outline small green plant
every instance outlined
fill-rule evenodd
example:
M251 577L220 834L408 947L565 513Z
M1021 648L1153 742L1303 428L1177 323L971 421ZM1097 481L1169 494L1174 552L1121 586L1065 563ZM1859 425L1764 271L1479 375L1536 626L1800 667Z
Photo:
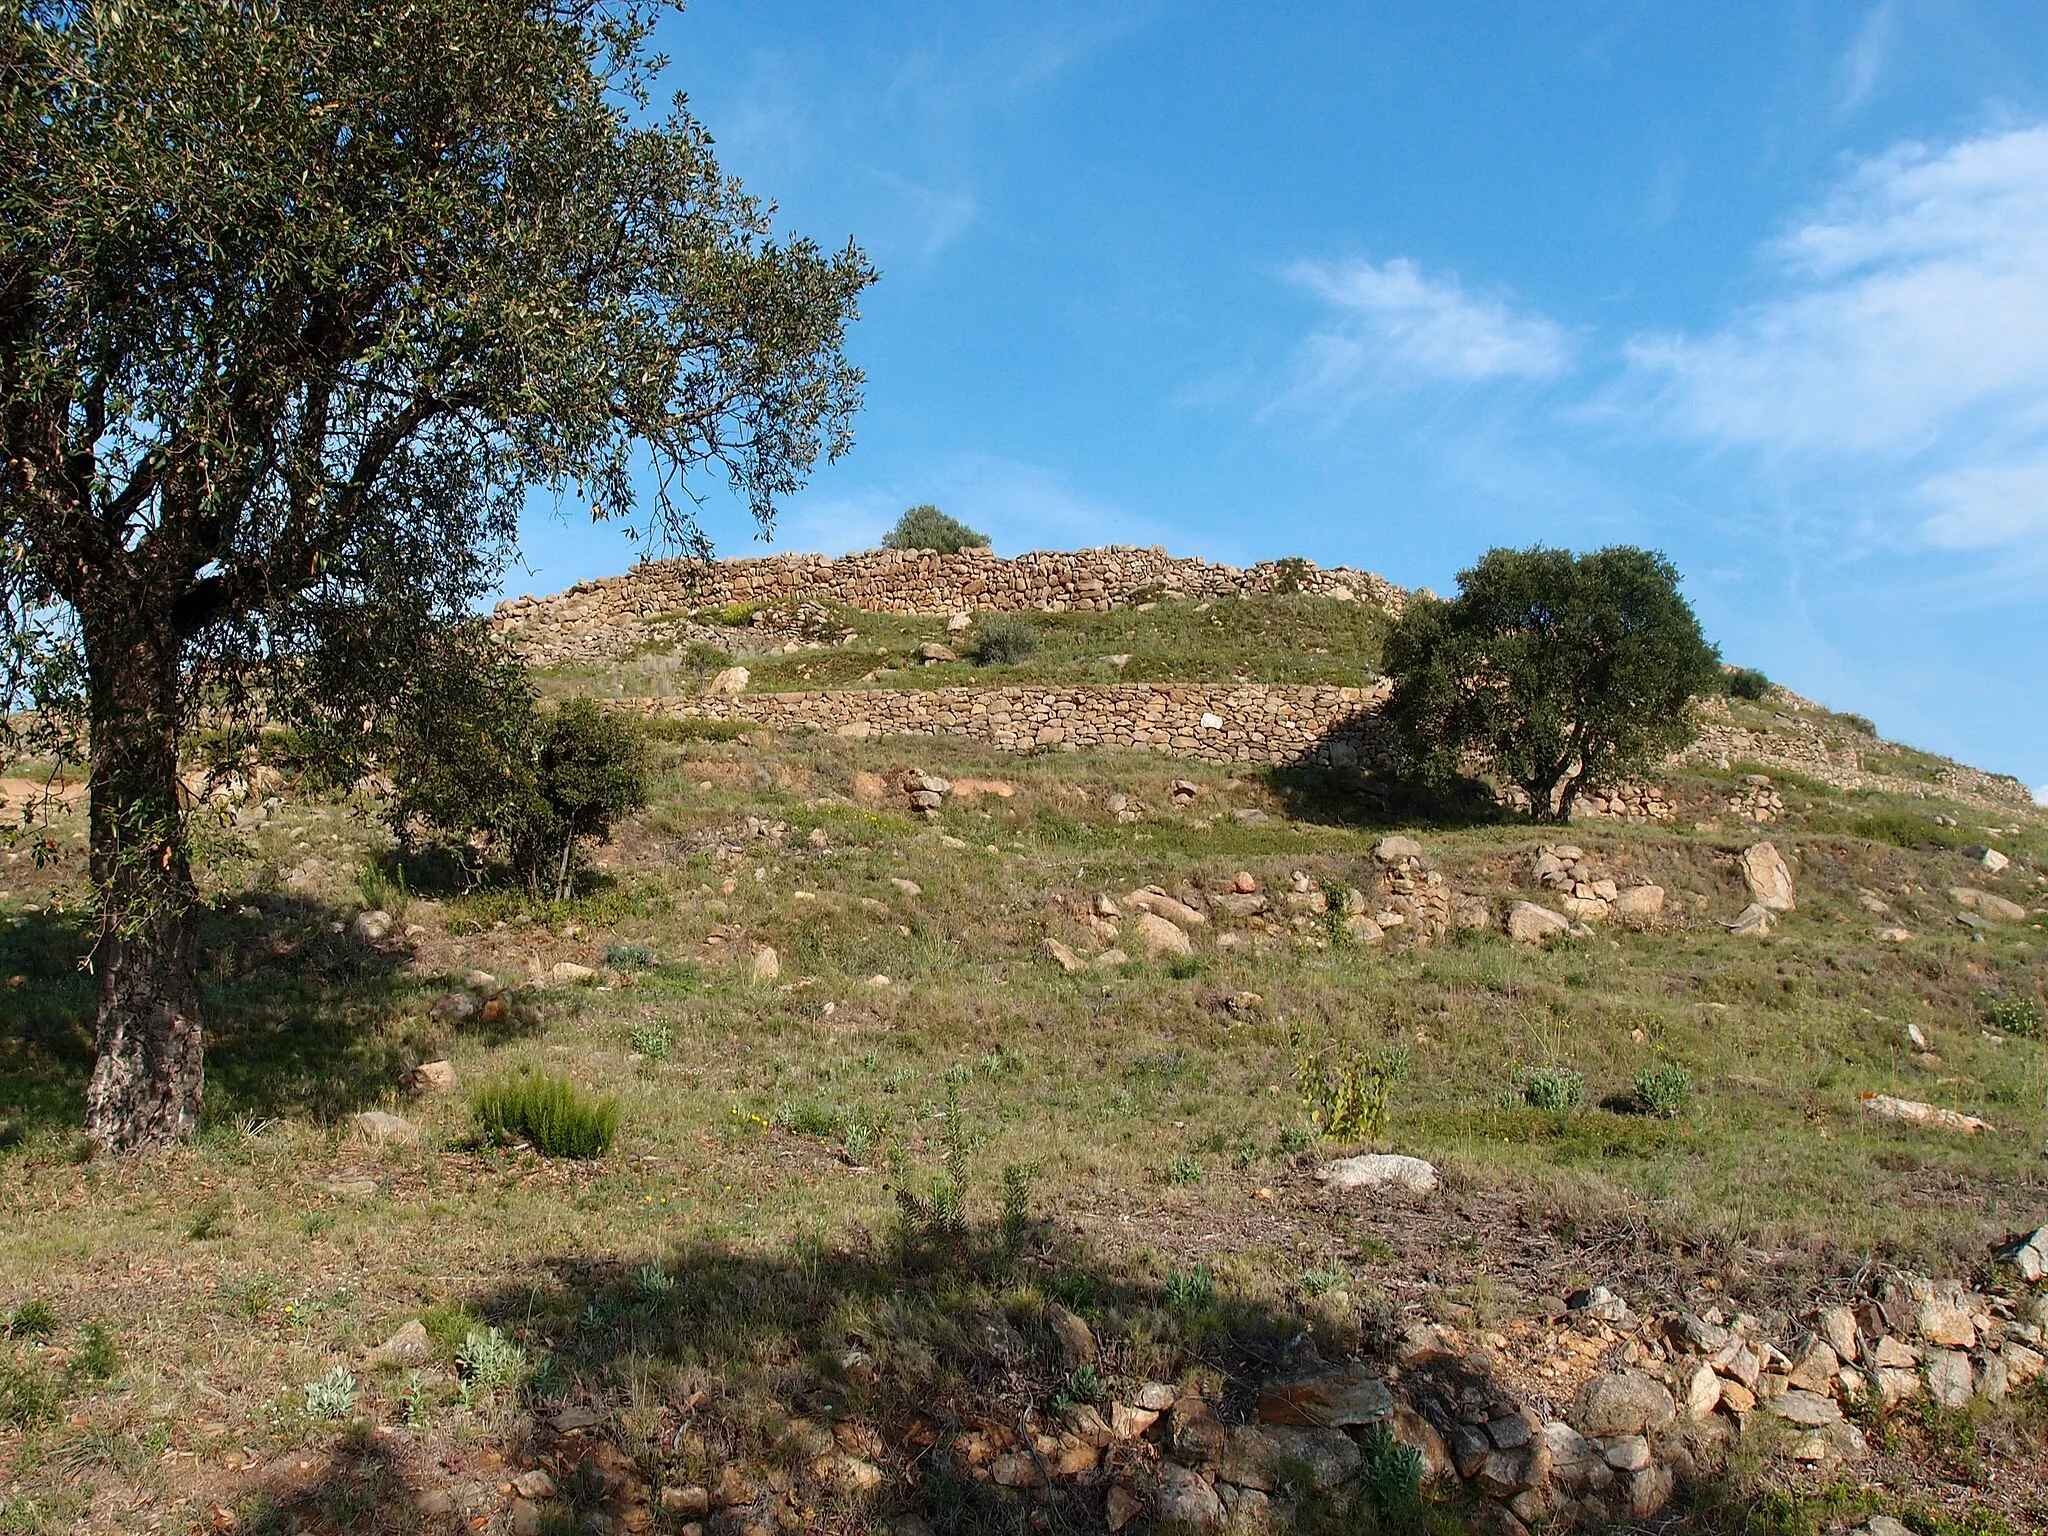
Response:
M622 971L650 969L657 963L652 949L645 944L611 944L605 951L605 964L612 969Z
M1986 1021L1992 1029L2017 1038L2038 1039L2043 1036L2044 1018L2041 1003L2030 997L2008 995L1990 999L1985 1008Z
M423 1434L431 1427L434 1404L424 1372L418 1369L409 1370L400 1390L400 1402L403 1415L408 1428L417 1433Z
M636 1296L640 1301L652 1304L664 1301L673 1296L680 1286L678 1280L658 1261L650 1261L635 1270L633 1285Z
M1062 1395L1070 1402L1086 1404L1100 1404L1108 1399L1110 1390L1093 1363L1083 1363L1072 1372L1063 1386Z
M1586 1097L1585 1080L1581 1073L1569 1067L1557 1066L1518 1071L1513 1079L1515 1087L1524 1101L1535 1108L1557 1114L1569 1113L1583 1106Z
M226 1196L215 1196L203 1202L192 1214L187 1223L186 1234L189 1239L196 1242L210 1240L227 1235L232 1230L232 1203Z
M1643 1113L1668 1119L1676 1119L1690 1106L1695 1086L1690 1073L1681 1063L1666 1061L1639 1074L1634 1081L1635 1101Z
M738 627L751 624L756 615L763 611L763 604L734 601L707 611L702 616L717 624L727 627Z
M1027 659L1040 648L1041 638L1036 626L1019 614L988 614L978 619L965 649L966 657L979 666L1012 665Z
M1346 1285L1349 1280L1348 1272L1341 1264L1334 1264L1303 1270L1300 1281L1303 1292L1311 1298L1321 1296Z
M1288 1155L1298 1155L1308 1151L1314 1146L1315 1132L1310 1128L1298 1126L1288 1126L1282 1128L1279 1134L1279 1143L1282 1153Z
M908 508L882 540L882 548L896 550L934 550L942 554L954 554L969 547L986 547L991 543L987 537L941 511L936 505L925 503Z
M1302 1103L1308 1110L1317 1135L1344 1141L1373 1140L1385 1134L1393 1085L1406 1074L1409 1059L1406 1047L1397 1042L1356 1054L1339 1054L1337 1047L1308 1051L1304 1033L1297 1027L1291 1031Z
M402 864L395 864L389 875L379 862L369 861L358 867L356 877L358 893L365 910L382 910L395 919L403 919L409 907L411 894L407 885Z
M77 1380L100 1381L111 1379L119 1369L120 1357L118 1348L108 1328L93 1322L82 1329L82 1342L66 1366L67 1374Z
M1170 1159L1165 1172L1166 1181L1171 1185L1200 1185L1206 1178L1206 1169L1200 1159L1181 1152Z
M1211 963L1207 957L1199 955L1175 955L1169 957L1165 964L1165 972L1169 978L1182 981L1197 979L1209 969Z
M1030 1226L1030 1194L1040 1172L1037 1164L1009 1164L1004 1167L1002 1178L1003 1187L999 1233L1003 1257L1013 1263L1022 1256Z
M329 1373L307 1384L304 1396L305 1413L311 1419L324 1422L345 1417L354 1411L358 1391L356 1379L345 1365L336 1365Z
M513 1383L526 1371L528 1360L526 1351L510 1340L494 1325L469 1331L456 1356L468 1387L475 1391L488 1391Z
M848 1118L843 1135L842 1146L847 1162L855 1166L865 1166L878 1140L878 1128L870 1121L863 1118Z
M1420 1451L1397 1440L1385 1423L1375 1423L1361 1441L1363 1453L1358 1478L1366 1502L1383 1517L1409 1517L1420 1510L1422 1481L1425 1465Z
M615 1097L590 1095L568 1081L540 1073L523 1073L480 1088L472 1102L473 1116L482 1135L501 1144L524 1140L545 1157L591 1158L605 1155L615 1143L619 1120L619 1103Z
M56 1418L61 1408L62 1394L60 1386L48 1373L32 1367L16 1367L0 1360L0 1422L25 1430Z
M667 1058L673 1045L673 1034L666 1025L658 1023L644 1023L632 1029L629 1036L629 1043L633 1051L649 1062L658 1062Z
M1169 1270L1164 1286L1164 1298L1168 1308L1176 1312L1191 1313L1206 1310L1215 1303L1218 1294L1215 1279L1205 1262L1198 1262L1192 1270L1182 1271L1176 1268Z
M33 1297L21 1305L11 1316L6 1331L10 1337L22 1339L45 1339L52 1335L60 1324L54 1310L43 1298Z

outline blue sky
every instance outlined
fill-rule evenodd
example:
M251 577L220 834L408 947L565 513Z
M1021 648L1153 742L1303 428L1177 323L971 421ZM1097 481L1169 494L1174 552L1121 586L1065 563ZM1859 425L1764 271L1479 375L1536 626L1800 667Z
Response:
M1136 542L1238 563L1296 553L1448 592L1458 570L1492 545L1641 543L1666 551L1723 653L1904 739L2048 785L2048 6L1935 0L1850 3L1250 4L703 0L664 24L661 43L728 170L780 205L779 223L831 245L853 235L882 269L850 348L870 377L855 450L786 506L776 548L867 548L907 504L930 499L992 535L999 551ZM616 533L534 517L517 590L547 591L624 568L632 552ZM741 508L713 489L705 519L723 554L759 550Z

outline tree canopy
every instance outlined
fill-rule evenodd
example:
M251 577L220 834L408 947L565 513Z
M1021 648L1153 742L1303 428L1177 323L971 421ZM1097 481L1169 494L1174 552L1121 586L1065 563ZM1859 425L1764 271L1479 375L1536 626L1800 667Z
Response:
M1677 570L1661 555L1621 545L1582 556L1556 549L1495 549L1461 575L1456 599L1414 598L1387 635L1384 665L1395 686L1384 714L1397 749L1416 775L1439 784L1477 766L1526 791L1537 819L1566 821L1583 786L1642 770L1695 739L1690 700L1716 686L1719 660L1678 588Z
M384 708L418 654L410 638L465 613L490 587L535 491L668 544L700 549L692 476L719 473L763 524L818 460L847 449L862 378L843 354L844 333L873 274L861 252L777 237L766 209L723 172L682 98L652 116L648 12L589 0L161 0L25 0L0 15L0 650L10 705L76 706L90 725L92 882L100 906L98 1054L87 1131L107 1147L161 1145L194 1126L202 1079L190 916L194 892L177 789L179 733L198 716L298 709L334 717Z
M925 503L908 508L882 540L883 548L898 550L934 550L943 554L957 553L964 548L990 546L989 538L942 511L935 504Z

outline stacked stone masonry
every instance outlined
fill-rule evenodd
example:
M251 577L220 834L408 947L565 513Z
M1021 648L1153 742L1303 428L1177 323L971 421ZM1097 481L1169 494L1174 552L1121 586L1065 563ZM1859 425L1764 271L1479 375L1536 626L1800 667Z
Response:
M866 611L905 615L1001 611L1105 611L1159 598L1216 599L1290 591L1362 601L1398 614L1407 592L1373 573L1294 560L1260 563L1246 569L1170 555L1158 547L1109 546L1072 552L1033 552L1008 560L980 548L952 554L882 550L832 557L809 553L709 562L678 560L644 563L626 574L579 584L551 598L524 597L498 605L492 624L536 661L605 659L630 651L648 639L645 622L656 617L729 605L835 601Z

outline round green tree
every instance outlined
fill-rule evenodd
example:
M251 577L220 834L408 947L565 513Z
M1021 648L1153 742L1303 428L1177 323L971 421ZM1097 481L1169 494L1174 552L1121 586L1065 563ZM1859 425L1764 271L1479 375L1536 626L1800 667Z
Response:
M649 113L651 11L587 0L22 0L0 11L0 668L8 709L76 701L90 736L90 870L99 914L97 1056L85 1113L88 1135L110 1150L165 1146L196 1127L204 1077L190 845L179 789L179 739L195 725L280 713L279 691L317 673L327 712L376 711L422 630L466 613L489 591L534 493L697 550L693 477L722 474L763 523L818 459L846 449L862 379L843 354L843 334L873 273L860 252L777 238L766 210L723 172L679 96L668 114Z
M942 511L935 505L927 503L908 508L882 540L883 548L898 550L934 550L942 554L954 554L965 548L990 546L990 539Z
M1457 598L1413 600L1387 633L1384 665L1395 686L1384 715L1396 751L1408 772L1439 785L1477 768L1525 790L1538 820L1566 821L1581 788L1646 769L1696 738L1690 701L1717 683L1719 661L1678 587L1678 572L1662 555L1619 545L1584 555L1556 549L1494 550L1460 576Z

